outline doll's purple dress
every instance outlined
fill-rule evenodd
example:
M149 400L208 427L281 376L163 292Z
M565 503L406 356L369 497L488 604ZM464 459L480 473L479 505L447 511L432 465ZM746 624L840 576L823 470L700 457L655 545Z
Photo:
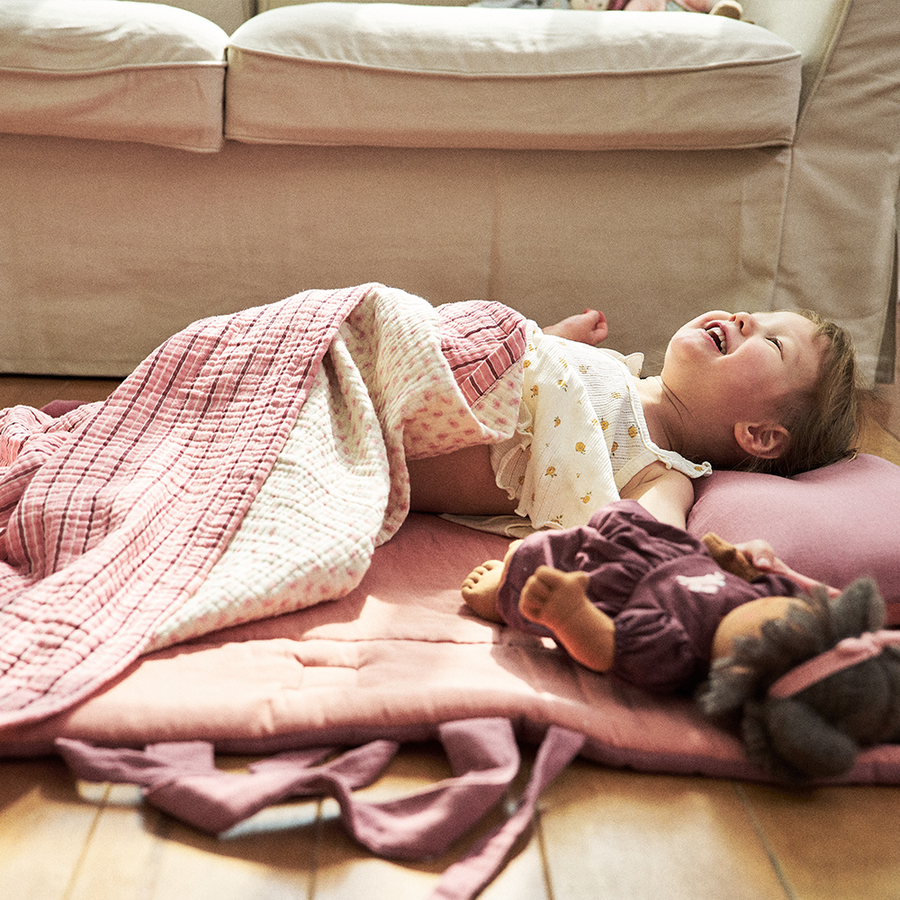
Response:
M498 596L498 610L506 623L519 630L553 638L551 631L524 618L518 610L519 594L528 577L543 563L565 571L583 570L591 575L587 593L596 606L615 620L615 657L612 673L631 683L659 692L693 688L707 676L713 638L720 620L735 607L764 596L803 596L804 591L787 577L767 573L750 583L719 568L702 542L681 529L661 523L635 501L625 500L603 506L584 527L533 533L516 549Z

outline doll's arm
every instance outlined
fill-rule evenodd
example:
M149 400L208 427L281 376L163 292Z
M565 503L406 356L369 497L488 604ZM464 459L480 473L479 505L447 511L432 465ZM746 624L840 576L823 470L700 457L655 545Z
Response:
M747 581L751 581L763 573L763 569L754 565L751 552L748 552L747 545L736 546L712 532L703 535L702 541L716 562L722 569ZM761 541L756 543L766 545L758 549L770 563L774 557L774 553L766 542Z
M807 592L823 585L819 582L794 570L776 556L770 544L765 540L757 539L737 545L731 544L714 533L707 533L702 539L718 565L725 570L749 581L763 573L771 573L783 575L791 579ZM837 596L841 591L829 586L825 586L831 596Z

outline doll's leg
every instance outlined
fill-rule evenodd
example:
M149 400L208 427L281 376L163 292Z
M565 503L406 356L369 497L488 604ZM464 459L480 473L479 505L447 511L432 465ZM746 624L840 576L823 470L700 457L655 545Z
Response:
M497 609L498 591L505 577L509 562L515 549L521 544L521 539L511 542L503 560L488 560L476 568L464 579L461 590L464 601L479 616L490 621L504 622Z
M524 617L548 628L573 659L590 669L599 672L606 672L612 667L615 647L614 637L615 629L614 621L591 603L585 591L590 580L586 572L566 572L547 566L540 566L526 583L520 595L519 608Z

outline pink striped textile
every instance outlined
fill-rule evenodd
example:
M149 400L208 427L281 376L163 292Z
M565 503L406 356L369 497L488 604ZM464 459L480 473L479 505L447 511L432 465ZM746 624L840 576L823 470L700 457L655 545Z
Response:
M155 624L190 595L230 539L271 467L302 406L309 385L336 329L371 287L365 286L333 292L311 291L271 305L196 323L163 344L104 403L88 404L56 420L14 407L0 422L0 554L0 725L45 717L72 705L121 672L144 649Z
M408 400L411 411L427 412L433 386L456 383L466 402L473 404L518 362L524 347L524 318L498 303L471 302L447 306L439 316L420 298L393 313L401 293L375 284L333 291L309 291L274 304L197 322L161 345L105 402L83 405L57 418L23 406L0 412L0 728L43 720L76 704L111 681L148 648L160 624L186 606L238 530L296 423L332 339L350 314L375 303L391 321L420 315L435 324L433 353L409 354L393 344L395 331L383 332L393 356L408 368L415 357L423 370L422 400ZM379 525L389 538L408 512L408 499L395 502ZM484 440L489 430L462 436L449 427L443 441ZM321 534L328 537L349 524L329 513ZM399 328L395 333L412 342L419 331ZM244 619L271 614L253 607ZM375 336L361 346L371 357ZM390 371L385 390L395 388ZM386 425L401 431L407 422ZM397 397L406 396L398 378Z
M441 325L441 347L460 390L471 407L524 355L527 340L521 315L513 310L497 303L475 301L462 304L449 304L437 307Z

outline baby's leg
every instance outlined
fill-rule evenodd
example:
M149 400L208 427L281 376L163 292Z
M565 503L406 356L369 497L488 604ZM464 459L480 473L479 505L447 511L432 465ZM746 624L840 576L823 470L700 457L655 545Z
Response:
M506 491L497 486L490 458L490 445L484 444L464 448L448 454L420 459L407 459L407 466L410 482L410 509L416 512L447 513L463 515L501 515L514 514L519 500L511 500Z
M498 592L506 574L513 552L522 542L518 540L511 543L503 560L488 560L476 568L464 579L461 589L463 598L469 607L482 618L497 622L504 622L497 609Z
M520 595L519 610L526 619L543 625L552 631L556 639L577 662L597 672L606 672L612 667L615 647L614 639L615 629L614 620L593 605L587 595L588 575L580 571L566 572L547 566L541 566L526 582Z
M605 340L608 335L608 325L605 315L600 311L588 309L581 314L571 316L555 324L543 329L544 333L595 346Z

